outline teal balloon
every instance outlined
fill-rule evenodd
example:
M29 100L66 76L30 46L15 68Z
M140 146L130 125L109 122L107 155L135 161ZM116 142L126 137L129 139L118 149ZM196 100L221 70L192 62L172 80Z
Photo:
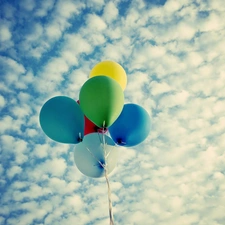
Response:
M129 147L134 146L139 144L145 140L149 134L151 129L151 122L150 117L147 111L142 107L136 104L125 104L123 110L118 118L109 128L109 132L112 139L119 145Z
M113 140L108 136L105 135L103 140L103 134L93 133L90 134L86 135L85 134L83 141L76 146L74 150L74 160L75 164L80 172L89 177L95 178L99 178L104 176L104 169L101 164L106 164L107 166L107 172L108 174L112 172L116 166L118 159L118 149L115 144ZM105 156L107 156L106 160Z
M113 79L109 77L105 76L95 76L86 81L82 87L80 91L79 99L80 103L80 106L86 117L99 127L108 127L117 119L121 112L123 108L124 102L124 94L122 89L120 85Z
M80 107L75 100L65 96L57 96L50 99L45 103L41 109L39 118L41 127L44 132L47 136L53 140L58 142L72 144L76 144L80 142L84 135L84 115Z

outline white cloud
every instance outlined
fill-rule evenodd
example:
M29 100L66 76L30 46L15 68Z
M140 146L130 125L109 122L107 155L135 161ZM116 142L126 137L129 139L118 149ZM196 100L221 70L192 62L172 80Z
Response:
M92 51L92 47L85 38L82 38L82 36L78 34L69 34L65 36L65 44L62 51L64 54L64 51L68 51L72 54L73 54L77 57L82 53L87 53L87 54L91 52Z
M182 105L184 105L188 99L189 95L190 94L186 91L181 91L181 92L174 94L167 95L161 98L159 102L159 106L160 108L165 107L172 107Z
M20 174L22 172L22 168L18 166L15 166L11 167L11 168L7 170L7 175L9 179L13 178L16 174Z
M3 175L4 169L2 165L0 165L0 175Z
M38 80L33 84L36 89L40 92L51 92L64 80L63 75L64 73L68 72L69 68L68 64L66 62L63 58L53 58L53 59L49 61L47 65L46 65L41 73L41 77L35 79Z
M78 60L75 54L74 55L71 51L67 50L63 52L62 53L62 58L66 60L65 61L70 65L74 65L72 66L78 65Z
M35 23L32 28L32 33L31 33L27 35L26 36L26 41L31 42L39 41L40 38L42 38L43 32L43 26L39 23Z
M34 8L36 4L34 0L24 0L20 2L20 6L24 9L28 11L32 11Z
M66 18L70 18L73 14L77 14L79 13L79 9L84 6L83 5L82 3L74 3L73 1L65 0L67 1L63 0L60 0L57 5L57 13L61 16Z
M0 108L3 108L4 107L6 103L5 99L1 94L0 97Z
M93 32L100 31L101 31L107 28L107 26L103 19L98 16L95 14L90 14L88 15L87 16L86 20L87 26L90 28L88 29L95 31Z
M11 111L12 115L16 117L16 118L20 118L23 119L28 116L31 115L32 111L31 110L30 105L24 104L22 105L21 103L22 107L17 105L17 106L11 108Z
M7 135L2 135L1 137L1 141L3 144L3 146L7 149L11 149L11 146L14 142L14 137Z
M202 21L202 22L199 27L201 31L206 31L204 32L210 31L219 30L223 28L224 28L225 25L223 20L221 20L219 15L218 14L218 13L213 12L211 13L210 13L209 17Z
M32 138L37 135L38 135L38 133L36 129L28 129L30 128L26 129L26 132L27 136Z
M29 94L22 91L20 93L19 91L18 98L19 99L21 103L25 103L29 101L31 97Z
M211 1L207 3L209 4L208 7L215 10L216 11L223 11L224 12L225 7L222 0L217 0L219 1Z
M128 224L156 224L160 225L189 224L221 224L224 220L224 168L225 124L223 100L225 95L224 88L224 57L225 49L224 34L224 5L222 0L208 1L169 0L162 4L148 4L144 1L135 0L130 2L96 0L77 3L69 1L47 1L26 5L17 15L13 3L4 3L2 9L3 23L8 30L3 37L4 41L0 48L2 54L1 59L0 107L4 108L0 120L0 149L3 162L0 167L2 195L2 201L0 222L6 219L7 224L72 224L78 220L81 224L105 224L109 222L108 214L107 189L104 179L93 179L86 177L79 172L73 161L73 145L68 145L56 143L48 138L41 129L38 119L41 105L54 95L67 95L77 100L81 86L88 79L91 68L99 61L109 59L117 61L126 69L128 81L127 87L124 92L126 102L136 103L144 107L152 117L152 130L148 138L141 144L132 148L120 148L120 158L117 167L109 177L111 186L115 223ZM26 32L21 36L22 27ZM145 206L151 205L151 210Z
M187 60L186 63L187 63L189 67L198 67L203 61L203 57L202 59L201 55L196 52L191 52L189 53L188 54L186 60Z
M118 10L114 2L109 2L105 5L104 9L104 13L103 16L108 23L110 23L117 18L118 14Z
M72 196L67 196L64 201L65 205L69 206L71 209L71 211L76 210L80 210L84 205L83 201L79 195L70 195Z
M125 97L129 99L129 102L137 103L138 105L138 102L142 102L145 98L145 94L144 92L140 92L140 89L143 89L146 84L148 84L149 81L148 74L142 72L136 71L138 72L134 72L128 75L128 81L125 94Z
M62 32L58 24L49 24L46 28L46 35L47 35L49 39L57 39L61 37L62 33Z
M225 107L224 106L224 101L217 101L213 107L213 112L218 115L219 114L223 115Z
M132 177L132 175L128 177L125 177L123 181L124 181L125 184L133 184L141 181L142 179L143 178L139 175L133 175Z
M39 17L43 17L47 15L48 11L49 11L53 8L54 4L54 0L49 0L47 1L42 1L40 4L40 8L37 9L35 13L35 15Z
M1 56L0 57L0 62L6 66L14 72L18 73L16 74L25 73L26 70L25 69L23 65L12 59L7 57ZM14 79L14 78L7 77L8 79L9 80Z
M168 92L169 92L173 89L166 83L159 83L155 81L153 81L150 83L151 93L153 95L157 95L162 94Z
M3 224L5 223L5 218L1 216L0 217L0 223Z
M9 27L3 24L4 25L0 25L0 41L2 42L7 41L11 39L12 35L10 31Z
M34 150L34 155L39 158L43 158L47 157L49 152L50 146L48 144L40 145L42 144L37 144Z
M81 3L75 3L69 0L65 1L59 0L61 1L58 1L55 8L55 12L52 20L46 25L45 30L45 31L50 42L51 42L60 38L61 37L63 32L72 25L68 20L72 17L79 14L81 9L83 6L83 4Z
M172 14L175 12L176 12L183 6L182 3L184 4L184 0L183 2L175 0L169 0L165 3L164 7L163 7L166 12Z
M39 166L38 167L43 171L46 173L51 175L52 176L61 176L65 173L66 167L66 163L64 159L56 158L55 159L49 160L47 160Z
M174 29L177 29L177 37L175 38L179 39L184 40L189 40L194 37L196 31L195 27L192 26L188 24L184 23L180 23L177 28Z
M120 63L124 62L125 59L130 55L132 51L132 47L130 38L129 38L125 36L120 39L120 41L116 44L108 44L104 46L103 50L104 60L102 56L101 55L102 60L101 61L105 60L104 59L116 61L116 62Z
M100 11L104 5L105 4L105 0L93 0L91 1L87 1L86 6L92 10L93 11Z

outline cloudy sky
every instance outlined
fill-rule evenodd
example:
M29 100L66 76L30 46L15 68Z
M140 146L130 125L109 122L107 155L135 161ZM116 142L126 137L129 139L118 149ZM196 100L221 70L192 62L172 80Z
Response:
M104 179L92 179L81 174L75 166L73 157L74 145L59 144L49 139L42 131L39 124L39 113L42 106L49 98L58 95L65 95L77 100L81 86L88 79L90 71L96 63L105 60L112 60L121 64L127 72L128 84L124 92L126 102L136 103L144 107L151 115L152 129L148 138L138 146L131 148L119 148L120 155L117 167L110 176L115 224L136 225L225 225L225 113L225 38L225 5L223 0L117 0L113 1L101 0L50 0L46 1L30 0L0 0L0 7L0 225L69 225L73 224L84 225L102 225L109 224L107 195L107 187Z

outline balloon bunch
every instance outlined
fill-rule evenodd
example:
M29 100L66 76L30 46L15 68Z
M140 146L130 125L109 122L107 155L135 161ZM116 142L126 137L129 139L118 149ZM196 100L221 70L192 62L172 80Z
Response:
M144 141L150 131L150 118L146 110L142 107L136 104L124 104L124 92L127 82L127 78L126 73L122 66L115 62L111 61L102 61L94 66L90 73L90 77L81 87L78 102L66 96L57 96L50 99L42 106L40 113L40 123L41 127L47 136L56 141L61 143L78 144L74 152L74 158L77 168L84 174L90 177L100 177L104 176L104 169L102 165L107 165L107 172L109 173L115 168L118 156L117 145L129 147L134 146ZM104 144L104 151L100 150Z
M115 62L111 61L104 61L95 65L90 73L90 77L83 85L80 90L79 96L79 100L76 101L71 98L64 96L57 96L50 99L42 106L40 113L40 126L48 137L58 142L72 144L77 144L74 153L74 160L77 167L84 175L95 178L101 177L105 176L108 186L109 208L111 225L113 224L109 182L107 176L116 167L118 156L118 150L117 145L129 147L137 145L146 139L150 131L150 118L146 110L142 107L136 104L124 104L124 92L127 82L127 78L126 73L122 66Z

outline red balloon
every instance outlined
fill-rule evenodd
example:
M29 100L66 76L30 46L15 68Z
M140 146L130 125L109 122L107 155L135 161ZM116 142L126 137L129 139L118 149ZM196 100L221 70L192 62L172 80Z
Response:
M85 116L84 115L85 119L84 134L84 136L91 133L105 133L109 130L106 128L103 128L105 129L99 127L96 125ZM77 102L79 105L79 100Z

